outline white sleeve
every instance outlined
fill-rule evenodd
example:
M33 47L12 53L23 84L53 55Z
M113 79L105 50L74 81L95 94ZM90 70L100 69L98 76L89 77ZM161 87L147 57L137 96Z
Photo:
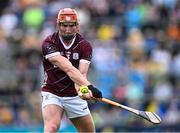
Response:
M80 63L81 62L89 64L92 62L89 61L84 59L80 59Z
M61 55L60 52L53 52L55 53L48 54L44 57L47 59L50 57L57 56L57 55Z

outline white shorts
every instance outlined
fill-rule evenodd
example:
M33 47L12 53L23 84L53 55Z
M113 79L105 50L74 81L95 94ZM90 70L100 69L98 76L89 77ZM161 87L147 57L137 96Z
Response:
M82 99L78 96L72 97L60 97L51 93L47 92L41 92L42 98L42 107L43 109L46 105L53 104L57 105L64 109L65 112L68 118L74 118L87 115L90 114L90 111L88 107L87 101Z

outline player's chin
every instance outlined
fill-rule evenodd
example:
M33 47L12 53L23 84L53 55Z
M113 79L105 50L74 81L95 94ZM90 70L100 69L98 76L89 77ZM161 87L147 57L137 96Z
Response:
M70 34L66 35L62 35L62 38L65 40L69 40L73 39L75 35L73 34Z

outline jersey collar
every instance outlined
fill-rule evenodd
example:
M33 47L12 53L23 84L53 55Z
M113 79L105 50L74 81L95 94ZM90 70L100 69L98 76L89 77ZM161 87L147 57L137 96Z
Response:
M67 46L64 42L61 36L59 36L60 41L63 45L66 50L70 48L74 43L76 38L76 36L74 37L70 45Z

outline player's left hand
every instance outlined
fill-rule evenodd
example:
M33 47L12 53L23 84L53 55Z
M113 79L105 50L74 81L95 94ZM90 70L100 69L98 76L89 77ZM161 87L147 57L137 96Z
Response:
M91 89L92 94L95 99L103 98L102 93L101 91L92 85L89 85L87 86L90 91Z

